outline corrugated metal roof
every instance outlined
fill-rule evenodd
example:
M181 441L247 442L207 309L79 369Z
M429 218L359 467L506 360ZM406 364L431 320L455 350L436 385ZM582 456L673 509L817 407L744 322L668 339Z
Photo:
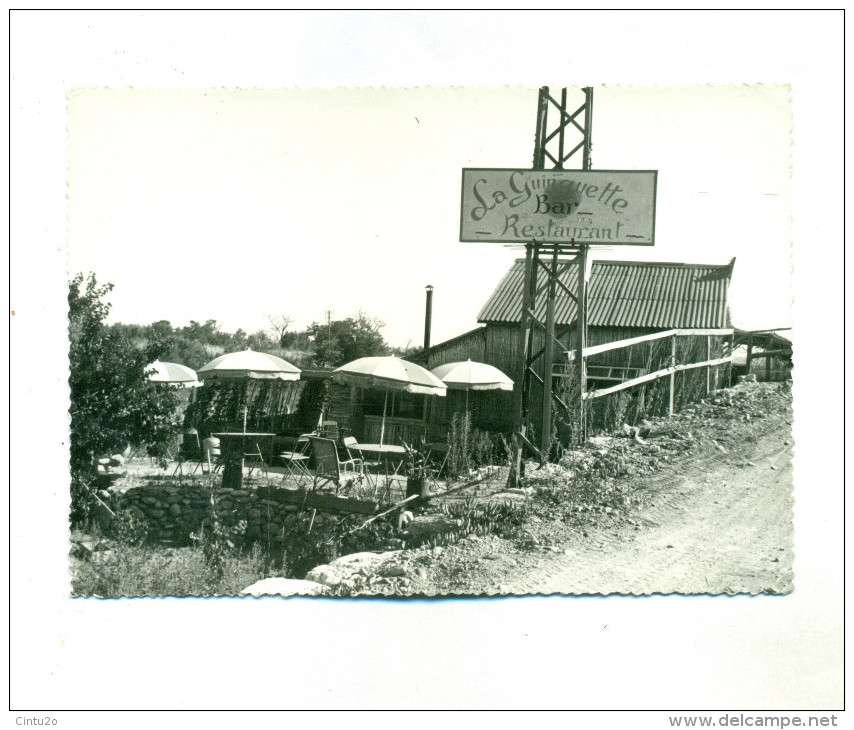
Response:
M588 326L655 328L722 328L731 327L728 308L728 291L734 261L727 265L707 265L655 262L593 261L588 291ZM520 322L522 306L522 291L525 262L519 258L511 267L478 315L478 322L506 323ZM568 325L575 321L577 314L576 302L558 287L555 302L556 325ZM535 313L543 322L546 316L547 277L541 268L538 274ZM577 288L577 264L573 261L559 262L559 280L573 293Z

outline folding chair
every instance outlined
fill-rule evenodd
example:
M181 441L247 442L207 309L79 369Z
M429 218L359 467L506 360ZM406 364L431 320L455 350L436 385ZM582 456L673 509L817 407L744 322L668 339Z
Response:
M245 445L243 457L248 467L248 472L247 477L251 477L254 468L262 469L269 484L269 473L259 442Z
M283 483L287 481L288 476L293 476L298 486L301 486L304 480L309 480L312 478L308 468L310 457L307 453L311 444L310 438L314 434L302 434L298 438L293 450L279 453L277 457L282 463L287 472L283 475Z
M184 432L181 437L181 441L176 458L177 463L173 472L172 476L180 475L180 479L184 477L183 467L184 463L191 462L195 464L192 474L195 474L203 463L203 452L198 432L194 427Z
M371 461L365 460L359 448L359 444L354 436L348 436L341 439L350 459L356 461L361 461L363 473L368 484L374 487L374 495L378 491L379 474L385 464L380 461ZM372 480L370 469L376 470L376 474ZM354 455L354 451L360 454L358 457Z
M319 434L321 437L330 439L336 442L339 440L339 429L337 421L325 421L319 429Z
M319 485L334 484L336 495L341 487L347 488L355 481L361 481L364 476L362 459L349 459L343 462L339 459L335 442L330 439L314 436L309 436L315 461L315 471L313 485L313 490L317 490Z
M357 440L354 436L343 437L342 442L351 460L361 460L365 469L372 468L379 468L383 466L383 463L379 461L366 461L363 456L356 457L353 452L355 451L361 453Z
M436 442L426 444L427 454L428 452L427 477L436 489L438 489L438 480L446 465L450 452L450 448L448 444ZM441 461L436 469L433 465L437 463L440 457Z

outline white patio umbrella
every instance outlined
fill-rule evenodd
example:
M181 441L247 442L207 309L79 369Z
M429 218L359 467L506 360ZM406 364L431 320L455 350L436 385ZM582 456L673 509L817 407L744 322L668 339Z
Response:
M193 388L200 387L202 384L198 379L196 371L186 366L180 364L156 360L147 366L146 371L153 370L148 376L148 380L155 382L169 383L182 388Z
M300 379L300 369L283 359L273 355L249 350L224 354L204 365L198 372L198 376L203 380L270 380L295 381ZM247 412L248 405L244 405L244 433L246 429Z
M198 372L199 377L204 380L215 379L277 379L285 381L294 381L300 378L300 369L283 359L273 355L248 349L243 351L224 354L205 364Z
M447 393L445 384L421 366L393 356L371 356L357 359L334 370L332 377L335 382L366 388L377 388L385 391L385 396L381 429L380 444L383 444L388 397L388 392L393 391L443 396Z
M468 411L468 391L499 390L512 391L514 384L512 380L496 367L485 363L468 360L460 362L454 362L441 365L431 370L432 374L443 382L450 389L465 390L466 411Z

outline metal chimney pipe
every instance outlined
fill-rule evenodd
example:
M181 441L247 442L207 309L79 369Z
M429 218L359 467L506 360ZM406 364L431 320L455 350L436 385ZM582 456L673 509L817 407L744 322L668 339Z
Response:
M425 324L424 329L424 350L428 350L430 346L432 315L432 309L433 285L427 285L426 288Z

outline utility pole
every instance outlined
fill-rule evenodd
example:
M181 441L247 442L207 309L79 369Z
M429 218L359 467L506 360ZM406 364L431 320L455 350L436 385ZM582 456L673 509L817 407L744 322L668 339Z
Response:
M331 332L331 324L333 312L332 310L325 310L325 314L327 327L326 355L324 359L328 362L331 362L331 357L333 349L332 347Z

